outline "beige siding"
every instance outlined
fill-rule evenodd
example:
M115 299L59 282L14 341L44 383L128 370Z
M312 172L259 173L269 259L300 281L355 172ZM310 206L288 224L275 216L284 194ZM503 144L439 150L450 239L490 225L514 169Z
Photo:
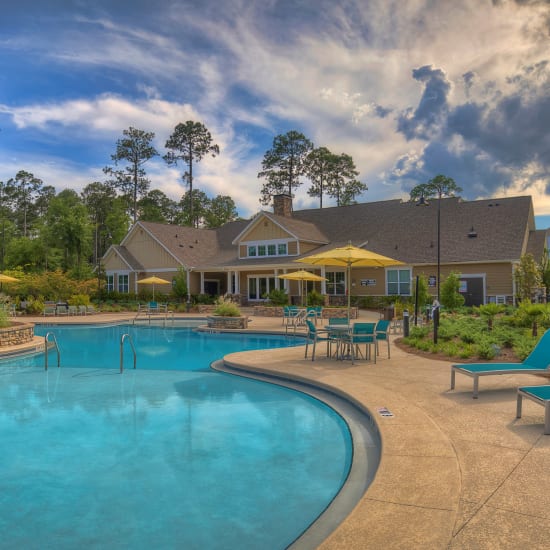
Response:
M243 258L247 257L248 253L247 246L245 245L240 245L239 249L240 251L239 255L242 259Z
M351 295L385 295L385 268L356 268L351 270ZM365 286L361 286L361 280L372 282L374 279L377 284ZM326 271L342 269L327 266Z
M117 254L111 254L106 261L103 266L106 271L119 270L129 270L128 265L124 262L122 260Z
M257 224L241 238L241 242L250 241L261 241L277 239L286 239L291 238L290 234L274 223L267 219L263 219Z
M289 255L297 255L298 251L298 246L296 241L292 241L288 243L287 250Z
M144 231L140 228L133 232L129 239L125 244L129 252L146 268L151 267L165 268L174 267L178 265L175 259L163 248Z
M486 264L468 264L448 266L441 266L441 278L443 282L448 275L453 271L465 276L472 275L485 275L486 293L487 296L501 295L512 295L513 291L512 268L511 263L490 263ZM428 277L437 275L437 265L415 269L413 273L413 277L423 274Z

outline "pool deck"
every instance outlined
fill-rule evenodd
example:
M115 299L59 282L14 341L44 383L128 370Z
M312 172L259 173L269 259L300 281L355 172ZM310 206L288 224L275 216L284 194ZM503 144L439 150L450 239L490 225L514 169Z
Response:
M374 482L348 517L320 546L323 550L386 549L487 549L550 548L550 436L543 436L544 408L528 400L523 401L523 418L516 420L516 390L518 386L544 384L549 379L530 375L507 375L481 378L479 399L472 399L472 378L457 374L455 391L450 391L450 362L429 359L404 352L392 344L390 360L383 343L377 364L364 361L336 361L319 354L315 361L303 358L303 347L233 353L227 359L245 369L308 380L315 384L327 386L356 400L369 410L379 426L382 439L382 458ZM39 323L112 322L133 319L135 314L97 314L89 316L24 318ZM252 317L249 330L281 331L282 327L280 318ZM360 311L361 320L375 320L378 315ZM381 416L378 411L384 406L394 416Z

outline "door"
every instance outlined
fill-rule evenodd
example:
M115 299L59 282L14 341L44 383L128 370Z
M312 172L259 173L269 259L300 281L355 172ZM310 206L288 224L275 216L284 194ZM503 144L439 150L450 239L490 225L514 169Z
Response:
M464 276L460 278L460 293L465 297L465 306L478 306L485 303L484 294L484 277L470 277Z

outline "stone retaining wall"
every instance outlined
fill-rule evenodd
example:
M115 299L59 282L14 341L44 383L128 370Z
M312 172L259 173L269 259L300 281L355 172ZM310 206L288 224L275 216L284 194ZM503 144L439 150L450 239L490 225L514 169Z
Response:
M246 329L248 325L248 318L244 316L240 317L207 316L207 325L209 328L222 329L235 329Z
M24 344L32 341L34 337L34 323L25 323L13 321L12 322L10 327L0 328L0 347L6 347Z

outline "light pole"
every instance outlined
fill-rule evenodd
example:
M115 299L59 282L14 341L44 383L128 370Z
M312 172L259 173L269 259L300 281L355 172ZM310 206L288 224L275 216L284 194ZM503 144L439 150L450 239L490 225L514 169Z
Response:
M437 227L437 276L436 281L437 293L437 297L433 305L432 311L433 327L434 334L433 338L434 344L437 344L438 340L439 311L440 303L441 258L441 206L442 190L438 189ZM417 206L428 206L430 205L422 193Z

